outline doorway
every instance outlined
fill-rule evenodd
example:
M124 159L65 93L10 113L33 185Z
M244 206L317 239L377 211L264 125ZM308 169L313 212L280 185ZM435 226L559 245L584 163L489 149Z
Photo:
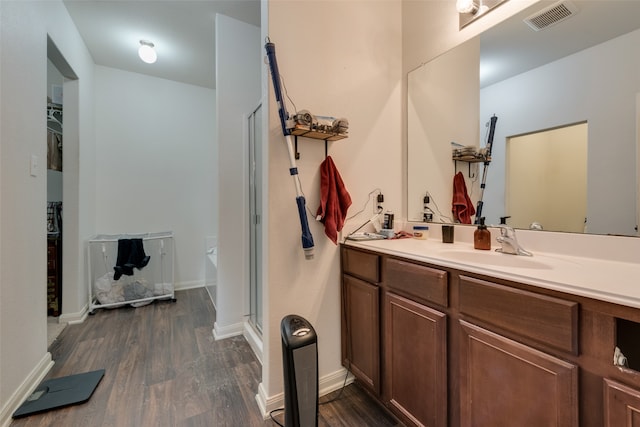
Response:
M250 310L249 322L258 334L262 335L263 316L262 309L263 289L261 269L262 261L262 193L261 189L262 179L262 106L260 103L255 110L248 117L248 141L249 163L249 182L250 238L249 244L250 258L249 302Z
M525 228L541 227L545 230L584 233L587 226L587 151L588 129L587 122L508 138L506 156L506 206L510 225L516 228Z
M46 217L48 258L46 293L47 291L48 347L66 325L64 299L68 299L75 289L77 273L72 267L77 266L77 252L73 243L79 229L77 218L78 205L77 198L79 187L78 154L79 143L78 132L79 102L78 93L78 77L50 37L47 37L47 93L43 95L43 102L46 106L47 138L47 208ZM57 294L52 293L55 288Z
M47 245L47 316L56 318L60 316L62 301L62 250L63 226L62 221L63 189L63 91L64 77L52 62L47 60L47 105L46 109L47 137L46 141L47 147Z

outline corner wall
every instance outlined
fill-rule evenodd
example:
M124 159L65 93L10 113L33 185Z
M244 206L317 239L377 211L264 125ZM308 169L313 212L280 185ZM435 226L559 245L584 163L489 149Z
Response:
M349 120L349 138L329 143L328 152L335 162L353 201L348 217L363 209L362 214L346 222L344 232L352 230L371 217L372 209L369 193L376 188L381 189L385 197L385 208L400 212L402 196L401 90L402 70L401 43L401 4L400 0L378 1L295 1L273 0L268 3L268 36L275 45L279 68L289 96L295 102L297 110L307 109L314 114L344 117ZM340 267L339 248L325 236L323 225L308 215L315 246L315 259L306 261L301 247L300 229L294 184L289 173L289 161L270 79L268 85L269 131L269 245L268 284L265 290L264 352L263 373L260 394L266 409L272 409L282 402L283 381L280 333L280 320L288 314L298 314L310 321L318 333L319 370L321 392L341 387L344 376L340 352ZM301 157L297 164L308 210L314 214L319 206L320 165L325 155L324 142L303 137L297 142ZM289 114L295 108L288 102Z

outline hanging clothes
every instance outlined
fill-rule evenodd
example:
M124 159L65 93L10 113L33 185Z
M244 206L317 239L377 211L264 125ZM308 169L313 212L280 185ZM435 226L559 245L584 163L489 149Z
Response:
M471 218L475 213L475 209L468 195L464 176L460 171L454 176L453 185L453 192L452 211L454 218L463 224L471 224Z
M114 280L118 280L123 274L130 276L134 275L133 268L142 269L149 263L150 257L145 254L143 244L143 240L138 238L139 239L118 239L118 251L116 265L114 268Z
M62 135L54 131L49 129L47 133L47 168L52 170L62 171Z
M342 230L348 209L352 202L351 198L337 169L331 157L327 156L320 166L321 177L320 190L321 202L317 210L316 219L323 223L325 227L325 233L336 245L338 233Z

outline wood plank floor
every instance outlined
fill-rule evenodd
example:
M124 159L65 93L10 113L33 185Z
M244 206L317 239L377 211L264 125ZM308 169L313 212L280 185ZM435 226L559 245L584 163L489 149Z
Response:
M67 326L50 348L55 364L46 378L55 378L105 368L105 375L90 400L86 403L14 420L11 427L80 426L86 427L193 426L278 426L274 421L262 419L255 397L262 369L244 338L238 337L215 341L211 335L216 313L204 288L176 292L177 303L161 301L139 308L124 307L110 310L99 310L82 324ZM383 427L401 425L355 384L346 387L338 399L333 402L320 405L319 426L364 426ZM338 395L337 391L320 399L326 401ZM283 425L283 413L278 413L274 416Z

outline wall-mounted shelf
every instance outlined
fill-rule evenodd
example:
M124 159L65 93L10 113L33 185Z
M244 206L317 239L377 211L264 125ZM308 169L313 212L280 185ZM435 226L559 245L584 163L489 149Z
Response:
M459 155L461 156L453 155L452 159L455 163L455 168L454 173L457 173L457 161L466 162L468 165L468 175L470 178L474 178L474 176L471 172L471 163L483 163L487 164L491 162L491 156L486 156L479 153L473 155Z
M315 129L310 129L309 127L300 125L296 125L292 130L292 134L296 136L304 136L304 137L322 140L329 141L335 141L347 138L349 135L339 133L327 132Z
M349 134L343 133L339 133L327 132L320 130L310 128L306 126L301 125L297 125L291 130L291 134L295 136L295 158L298 159L301 157L298 151L298 142L297 140L298 136L320 140L325 141L325 158L328 154L328 141L335 141L347 138Z
M490 157L480 156L453 156L452 159L456 161L461 161L471 163L490 162L491 158Z

